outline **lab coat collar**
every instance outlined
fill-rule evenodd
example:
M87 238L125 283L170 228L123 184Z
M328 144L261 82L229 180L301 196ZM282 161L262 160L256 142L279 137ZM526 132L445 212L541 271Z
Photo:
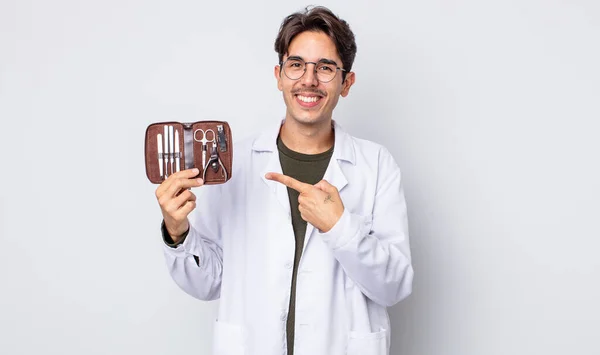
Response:
M334 120L332 120L332 125L334 129L335 138L334 139L334 150L332 158L336 160L341 160L346 161L354 165L355 163L355 149L350 135ZM281 127L285 120L282 120L280 123L267 131L261 134L255 141L252 148L254 151L261 152L273 152L277 151L277 143L276 143Z

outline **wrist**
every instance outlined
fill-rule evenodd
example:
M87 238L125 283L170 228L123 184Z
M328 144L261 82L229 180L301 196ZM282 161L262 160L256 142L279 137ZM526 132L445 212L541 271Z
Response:
M171 230L166 224L164 219L161 226L162 231L163 239L166 244L172 247L176 247L178 245L182 243L187 236L189 232L189 225L187 222L185 225L185 229L181 228L178 230ZM182 229L184 231L178 231Z

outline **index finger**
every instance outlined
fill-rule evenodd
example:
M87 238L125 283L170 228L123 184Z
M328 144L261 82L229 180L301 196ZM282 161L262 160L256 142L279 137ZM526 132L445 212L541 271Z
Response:
M173 184L177 181L181 179L183 184L180 188L184 188L193 187L198 182L193 182L196 180L191 180L199 174L199 170L196 168L191 169L183 170L170 175L166 180L164 180L156 190L157 194L162 194L164 190L169 190Z
M285 175L277 173L267 173L265 176L266 179L278 182L301 193L307 192L310 189L314 187L309 184L303 183L297 180Z
M172 174L168 177L179 178L185 178L190 179L196 177L199 173L199 169L197 168L191 168L193 169L188 169L179 171Z

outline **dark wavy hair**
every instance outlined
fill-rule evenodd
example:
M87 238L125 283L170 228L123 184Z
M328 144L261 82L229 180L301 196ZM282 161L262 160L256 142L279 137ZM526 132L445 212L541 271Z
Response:
M288 51L289 45L296 35L306 31L311 31L322 32L329 36L335 44L338 54L342 61L343 67L347 72L343 72L343 80L345 80L345 74L351 70L356 55L357 49L354 35L347 22L341 19L331 12L328 8L320 6L314 7L307 7L301 12L294 13L286 17L282 23L274 45L275 50L278 54L279 64L282 64L283 57Z

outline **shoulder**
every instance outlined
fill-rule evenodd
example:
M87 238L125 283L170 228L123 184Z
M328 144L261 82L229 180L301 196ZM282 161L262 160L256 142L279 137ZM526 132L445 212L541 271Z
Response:
M364 163L371 165L376 163L379 168L393 168L397 165L393 156L385 146L379 143L369 140L353 136L348 133L349 140L353 146L357 164Z
M258 139L259 135L260 134L252 134L254 135L247 136L237 141L234 141L234 152L239 154L240 153L244 154L248 152L253 148L254 142Z
M239 158L244 159L248 157L251 153L256 143L259 139L261 135L260 133L257 133L245 136L237 140L234 139L233 150L234 155Z
M234 138L233 149L233 177L238 176L238 177L243 176L250 170L258 167L265 162L264 161L269 154L264 154L262 153L276 151L276 136L271 139L271 136L268 131L260 131L245 136L236 140Z
M382 151L387 152L387 149L382 145L376 142L369 140L352 136L350 134L350 139L354 146L357 153L378 153Z

